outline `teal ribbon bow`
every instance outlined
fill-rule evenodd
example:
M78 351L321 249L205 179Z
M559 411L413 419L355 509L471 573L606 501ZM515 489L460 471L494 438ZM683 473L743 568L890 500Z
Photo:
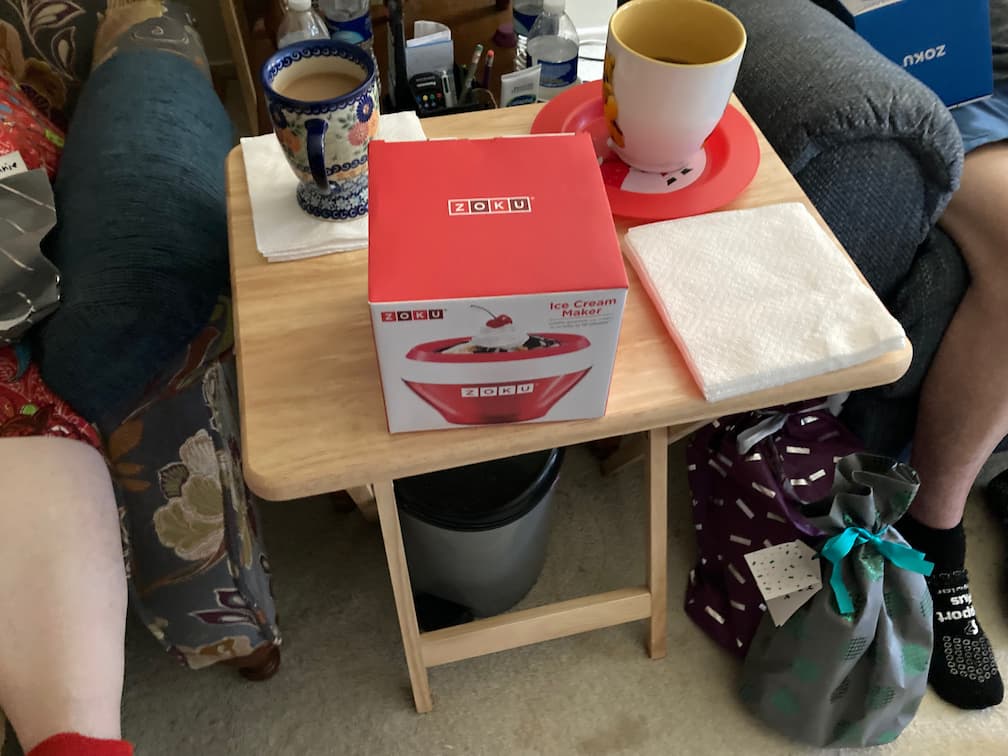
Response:
M933 572L934 564L926 560L923 553L904 544L885 540L881 537L887 528L883 528L878 534L874 534L862 527L850 526L843 531L827 540L821 550L821 555L833 564L832 574L829 582L837 602L838 608L841 614L851 614L854 609L850 594L844 584L840 567L842 561L856 545L866 543L872 543L880 554L898 567L927 576Z

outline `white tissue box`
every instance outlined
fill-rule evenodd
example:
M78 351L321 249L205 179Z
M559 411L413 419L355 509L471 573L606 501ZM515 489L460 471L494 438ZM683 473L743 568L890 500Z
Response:
M393 432L487 424L592 418L604 415L627 287L626 272L590 138L584 134L474 140L437 140L409 143L373 142L370 149L369 302L389 428Z

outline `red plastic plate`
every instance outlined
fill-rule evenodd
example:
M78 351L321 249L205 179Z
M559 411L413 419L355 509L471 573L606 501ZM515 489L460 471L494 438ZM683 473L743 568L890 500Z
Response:
M699 156L699 176L682 177L671 174L644 174L628 167L610 148L601 95L601 82L595 81L576 86L557 96L542 109L533 122L531 134L588 132L592 137L613 214L634 219L659 220L683 217L712 211L732 201L750 184L759 166L760 154L756 135L748 120L730 104L723 117L704 145L704 155ZM682 181L681 188L655 193L626 190L623 183L651 183L669 179Z

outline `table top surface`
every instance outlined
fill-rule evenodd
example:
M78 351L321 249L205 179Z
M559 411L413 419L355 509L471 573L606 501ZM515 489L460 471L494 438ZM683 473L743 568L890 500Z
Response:
M257 252L241 147L227 157L227 198L245 480L256 494L271 500L291 499L551 447L714 418L731 413L891 382L907 370L912 352L909 346L860 365L716 403L705 401L631 266L626 265L630 283L606 415L594 420L530 423L393 434L388 433L367 301L367 250L358 250L291 262L269 263ZM486 137L527 133L540 104L427 119L422 122L428 137ZM803 202L825 228L824 222L757 128L762 165L753 183L724 210L792 201ZM620 236L635 222L616 219Z

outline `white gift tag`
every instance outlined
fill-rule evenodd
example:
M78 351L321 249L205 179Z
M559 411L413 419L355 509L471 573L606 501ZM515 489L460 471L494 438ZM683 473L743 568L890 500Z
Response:
M780 626L822 587L820 564L815 551L801 541L797 540L748 553L744 557L766 602L767 608L776 626Z
M19 151L13 151L0 157L0 178L26 172L28 169Z

